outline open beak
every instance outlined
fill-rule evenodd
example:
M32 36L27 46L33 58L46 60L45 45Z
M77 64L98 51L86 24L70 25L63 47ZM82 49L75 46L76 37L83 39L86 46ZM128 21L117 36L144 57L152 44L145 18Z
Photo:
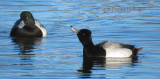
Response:
M77 30L71 26L70 25L71 30L77 34L78 34L79 30Z

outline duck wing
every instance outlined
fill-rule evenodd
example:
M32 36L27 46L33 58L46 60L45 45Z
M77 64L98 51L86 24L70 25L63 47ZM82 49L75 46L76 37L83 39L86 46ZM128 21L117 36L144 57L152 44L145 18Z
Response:
M135 49L133 45L119 43L117 42L108 41L104 41L100 43L95 46L99 46L103 48L106 52L106 57L131 57L134 53L134 49Z
M96 45L103 47L104 49L113 48L113 49L116 48L126 48L131 50L134 49L134 45L125 44L117 42L108 41L104 41Z
M17 20L11 30L10 35L10 36L14 36L17 30L20 23L20 20Z

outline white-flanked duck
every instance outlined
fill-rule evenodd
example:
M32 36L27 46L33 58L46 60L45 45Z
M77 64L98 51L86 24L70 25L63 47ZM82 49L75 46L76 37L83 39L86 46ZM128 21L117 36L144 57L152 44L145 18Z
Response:
M20 15L20 19L16 21L16 22L11 30L10 35L10 36L15 37L46 37L47 33L45 27L41 24L40 23L38 20L34 19L34 18L30 12L28 11L23 11Z
M143 48L135 48L135 46L127 44L124 44L116 42L108 41L104 41L98 44L94 45L92 41L91 31L87 29L76 30L76 29L71 26L72 27L70 27L72 31L74 31L77 35L79 39L80 43L81 42L83 46L83 55L89 57L131 57L136 58L138 53L138 51L139 51Z

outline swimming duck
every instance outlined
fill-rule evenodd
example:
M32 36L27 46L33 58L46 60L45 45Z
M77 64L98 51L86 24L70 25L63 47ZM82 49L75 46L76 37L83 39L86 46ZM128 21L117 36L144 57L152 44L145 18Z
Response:
M79 39L80 43L81 42L83 46L83 55L89 57L131 57L136 58L138 53L138 51L139 51L143 48L135 48L135 46L127 44L123 44L118 42L106 41L101 42L98 44L94 45L92 41L91 31L87 29L76 30L76 29L71 26L72 27L70 27L72 31L74 31L77 35Z
M28 11L23 11L20 15L20 19L16 21L16 22L12 28L10 34L10 36L15 37L46 37L47 33L45 27L41 24L40 23L38 20L34 19L34 18L30 12Z

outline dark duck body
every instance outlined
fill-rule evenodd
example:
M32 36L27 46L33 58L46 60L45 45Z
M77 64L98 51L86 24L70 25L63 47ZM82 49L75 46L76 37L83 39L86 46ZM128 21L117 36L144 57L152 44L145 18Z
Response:
M40 22L38 20L34 19L34 18L30 12L28 11L23 11L20 15L20 19L16 21L16 22L11 30L10 35L10 36L15 37L46 37L46 32L47 34L46 30L42 24L40 24Z
M136 58L138 53L138 51L139 51L143 48L135 48L135 46L127 44L124 44L116 42L108 41L104 41L98 44L94 45L92 41L91 32L90 30L86 29L77 30L71 26L71 30L75 32L76 33L78 37L80 42L82 43L83 47L83 55L89 57L131 57Z

